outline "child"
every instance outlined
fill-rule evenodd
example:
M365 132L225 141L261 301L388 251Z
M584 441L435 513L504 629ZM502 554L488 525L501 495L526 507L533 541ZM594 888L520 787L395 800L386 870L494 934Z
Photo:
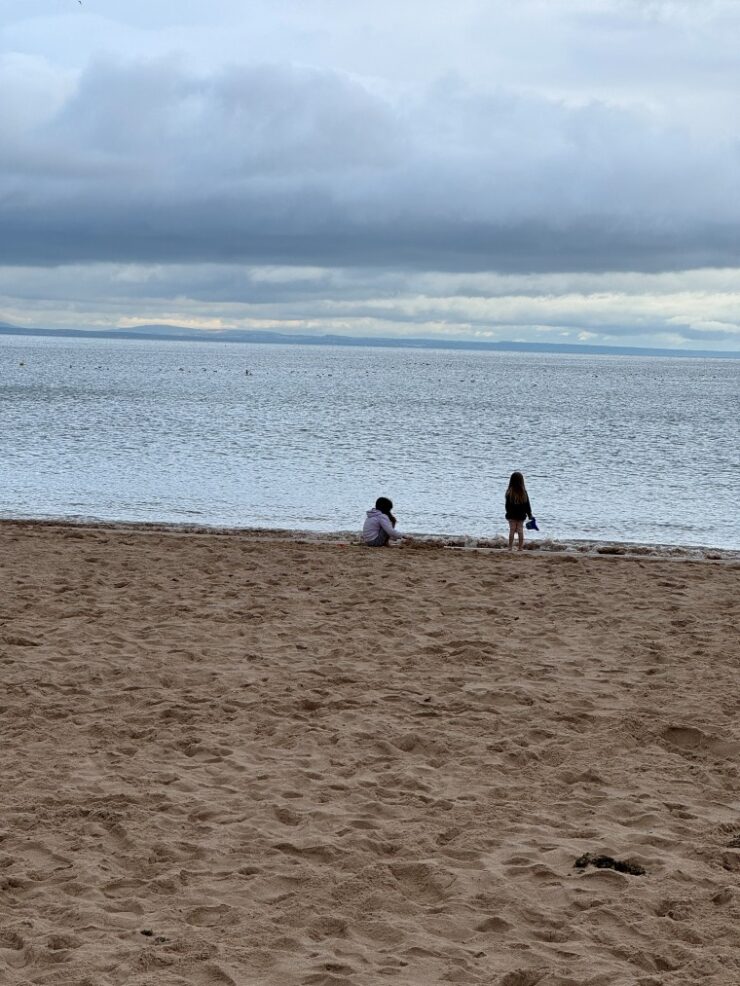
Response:
M522 472L515 471L511 475L505 497L506 517L509 523L509 534L508 545L510 552L513 548L515 534L518 539L518 550L522 550L524 539L524 520L533 516Z
M368 510L362 531L362 539L367 546L376 547L386 546L391 539L402 539L413 540L409 535L405 535L395 529L396 519L392 513L393 504L391 500L385 497L381 497L376 500L375 508Z

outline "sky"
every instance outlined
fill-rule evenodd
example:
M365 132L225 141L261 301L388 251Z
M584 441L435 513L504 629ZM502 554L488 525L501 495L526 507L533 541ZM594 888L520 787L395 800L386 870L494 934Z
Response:
M159 322L203 328L254 328L291 332L619 345L740 351L740 61L740 0L354 0L82 0L0 0L0 322L51 328L112 328Z

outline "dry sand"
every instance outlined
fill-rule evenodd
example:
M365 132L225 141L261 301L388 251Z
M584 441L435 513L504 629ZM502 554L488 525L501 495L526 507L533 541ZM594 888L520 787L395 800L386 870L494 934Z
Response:
M407 549L381 550L250 537L0 524L2 789L0 816L0 983L66 986L256 986L480 983L495 986L659 986L740 984L740 816L738 692L739 563ZM644 866L644 876L573 865L583 853L604 854Z

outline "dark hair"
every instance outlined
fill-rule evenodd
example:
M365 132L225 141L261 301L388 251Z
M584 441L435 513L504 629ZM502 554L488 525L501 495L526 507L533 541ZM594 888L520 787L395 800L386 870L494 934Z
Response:
M395 528L397 520L396 519L392 512L393 504L389 498L385 497L379 497L376 501L375 508L387 516Z
M506 493L506 497L513 503L525 503L527 499L527 493L523 476L521 472L515 470L511 475Z

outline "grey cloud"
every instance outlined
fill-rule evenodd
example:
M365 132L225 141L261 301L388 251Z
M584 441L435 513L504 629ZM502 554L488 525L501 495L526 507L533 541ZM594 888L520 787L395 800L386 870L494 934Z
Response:
M221 183L233 185L246 178L300 176L358 167L369 168L389 162L389 148L397 143L398 126L383 104L359 84L335 73L291 66L257 66L227 69L209 77L190 74L177 58L123 65L98 62L83 75L78 91L55 121L52 132L59 144L73 142L81 151L128 166L132 180L151 178L160 167L166 169L166 176L187 184L188 180L216 187Z
M712 341L737 347L740 144L736 111L740 66L736 53L740 6L732 0L547 0L504 4L459 0L454 8L418 0L350 4L337 0L180 1L176 6L132 0L85 1L0 0L0 318L15 322L77 327L162 320L208 325L300 325L303 331L541 338L565 336L669 344Z
M189 303L254 305L303 303L321 298L337 298L344 302L368 298L368 289L381 292L383 296L407 289L407 279L400 275L384 275L374 271L358 270L351 273L333 270L319 270L309 279L299 271L276 271L274 276L262 269L252 270L239 266L205 264L130 268L104 264L80 264L80 265L43 268L0 267L0 297L16 295L30 301L47 299L66 304L77 301L89 302L105 296L125 305L176 298Z
M739 332L737 328L726 328L728 329L717 328L697 330L689 325L672 323L670 329L686 341L701 342L716 342L733 344L737 344ZM659 331L667 331L664 324Z
M340 332L364 335L445 335L458 338L549 340L557 338L640 345L673 345L714 342L727 349L736 349L740 335L737 319L738 271L703 271L665 275L571 275L515 276L416 273L394 269L360 269L276 268L206 265L132 265L82 264L70 267L45 268L0 267L0 321L74 328L161 321L212 328L245 327L321 333ZM485 282L491 286L487 294L479 290Z
M10 133L0 152L0 263L44 265L89 261L301 264L513 272L633 270L651 271L734 265L740 260L738 143L698 141L688 130L666 125L644 111L630 111L594 101L577 107L538 96L476 90L452 79L420 91L380 95L377 88L341 73L293 66L246 66L197 74L176 58L120 63L95 62L56 111ZM24 80L19 77L15 99L24 100Z

